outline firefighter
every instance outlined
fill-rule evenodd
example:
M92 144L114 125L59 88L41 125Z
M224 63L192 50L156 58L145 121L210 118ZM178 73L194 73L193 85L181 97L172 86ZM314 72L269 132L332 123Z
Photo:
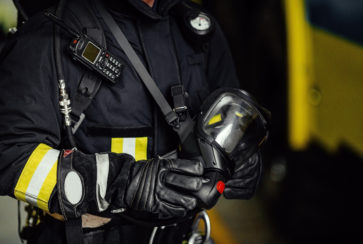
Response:
M59 103L62 97L57 79L57 68L54 46L57 25L42 12L33 16L8 40L0 59L0 194L10 196L43 210L46 214L33 230L28 243L65 243L71 239L66 237L67 227L64 223L68 216L82 216L83 243L149 243L154 227L112 216L134 210L160 220L173 219L184 219L176 224L165 226L153 243L183 243L190 231L191 218L185 218L197 208L198 197L193 194L202 188L203 165L200 161L177 158L167 159L161 156L178 148L178 138L167 123L125 54L120 47L91 0L93 16L100 20L108 50L123 64L115 84L103 81L84 113L84 118L73 135L77 149L68 142L70 135L66 133ZM105 0L104 4L126 36L131 45L155 81L164 96L170 101L170 86L182 84L186 92L186 106L192 117L198 114L202 101L213 91L221 87L240 87L227 43L217 23L213 22L185 23L174 9L181 0ZM232 173L232 179L226 182L225 198L248 199L254 194L261 171L261 161L259 153L254 153L240 169ZM70 98L75 98L80 89L80 82L88 71L86 67L73 59L67 50L71 38L65 29L58 36L61 40L61 62L63 66L65 85ZM212 26L216 29L201 41L191 38L190 30ZM69 14L71 10L77 20L77 9L64 9ZM105 212L110 214L101 216Z

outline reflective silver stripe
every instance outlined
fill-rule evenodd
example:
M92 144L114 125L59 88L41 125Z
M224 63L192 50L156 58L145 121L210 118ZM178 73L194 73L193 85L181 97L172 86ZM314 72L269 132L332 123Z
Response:
M57 161L60 152L59 151L54 149L50 149L44 156L40 162L39 165L35 171L28 186L26 191L25 196L26 201L35 206L38 206L37 202L39 193L50 171L54 165Z
M107 209L109 205L109 204L105 199L106 194L107 190L107 183L109 171L109 158L108 154L97 154L96 152L97 175L96 192L96 197L99 210L99 211L103 211Z
M124 138L123 141L123 153L126 153L134 157L135 159L135 152L136 138Z

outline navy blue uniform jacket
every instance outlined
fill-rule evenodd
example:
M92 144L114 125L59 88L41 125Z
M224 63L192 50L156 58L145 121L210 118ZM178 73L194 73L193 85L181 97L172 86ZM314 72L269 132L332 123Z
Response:
M48 186L45 178L35 195L27 192L27 188L36 167L42 159L42 155L51 150L61 150L64 146L63 120L59 108L59 92L55 68L53 34L54 24L42 14L38 14L21 27L17 34L9 39L0 57L0 195L6 195L30 202L47 211L54 185L54 180ZM179 0L160 0L156 9L149 8L140 1L129 0L130 3L116 4L109 3L112 14L120 27L167 99L171 104L170 87L179 83L183 84L188 95L187 105L192 115L198 113L201 104L208 94L220 87L238 87L239 83L227 43L218 25L204 50L197 48L184 36L175 16L169 11ZM120 145L134 139L131 143L136 149L131 149L135 157L153 157L164 154L176 148L178 143L177 137L165 122L158 108L107 27L103 25L109 51L121 59L125 66L115 85L105 81L86 112L86 118L75 135L78 148L88 154L111 151L129 153L127 147ZM71 38L65 31L62 36L63 62L66 82L71 99L75 95L79 81L85 70L83 66L73 60L66 50ZM135 138L141 138L141 146L135 145ZM141 148L146 148L146 152L136 153ZM30 171L25 168L31 164Z

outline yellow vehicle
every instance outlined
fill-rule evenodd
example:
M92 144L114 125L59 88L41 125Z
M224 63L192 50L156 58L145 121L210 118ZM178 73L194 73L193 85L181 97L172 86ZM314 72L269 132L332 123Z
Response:
M363 1L355 0L284 0L286 22L288 73L288 140L290 151L288 158L288 174L283 192L288 194L280 203L287 207L282 212L286 228L293 240L305 241L305 243L357 243L362 241L358 222L362 216L361 206L362 202L363 148Z
M363 23L363 1L300 0L294 1L285 0L288 43L289 77L289 141L292 148L298 150L305 149L312 140L318 141L326 150L332 153L337 151L340 146L344 145L363 157L363 80L363 33L362 29Z

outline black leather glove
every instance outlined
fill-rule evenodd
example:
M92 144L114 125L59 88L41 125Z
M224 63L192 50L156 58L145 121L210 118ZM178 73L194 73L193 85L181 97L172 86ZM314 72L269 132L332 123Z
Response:
M139 161L133 164L129 177L130 181L127 188L126 195L126 203L129 208L140 211L145 211L151 213L156 214L159 219L165 219L177 217L182 217L186 215L188 211L195 209L197 204L197 199L191 195L193 192L197 192L202 186L203 167L201 162L179 159L168 159L157 158L146 161Z
M259 152L257 152L250 157L237 168L235 169L231 179L228 180L225 185L225 189L223 193L226 199L250 199L254 194L257 188L261 175L262 167L262 163L261 156Z
M185 216L187 212L196 208L197 199L190 194L198 191L202 186L203 167L202 162L178 159L153 159L146 161L135 161L133 157L127 154L104 153L100 154L85 154L79 151L61 151L58 162L57 185L57 197L53 197L50 212L60 212L67 219L77 218L86 213L97 214L106 210L115 213L130 209L147 212L155 215L160 219L165 219Z

